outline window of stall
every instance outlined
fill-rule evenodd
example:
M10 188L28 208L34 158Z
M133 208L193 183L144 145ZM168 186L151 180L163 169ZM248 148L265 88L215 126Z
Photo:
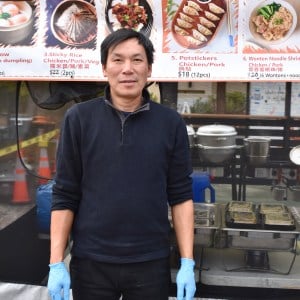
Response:
M182 82L178 84L178 95L177 110L181 113L189 113L212 114L218 113L235 114L246 114L247 84L246 82L229 82L225 83L215 82Z

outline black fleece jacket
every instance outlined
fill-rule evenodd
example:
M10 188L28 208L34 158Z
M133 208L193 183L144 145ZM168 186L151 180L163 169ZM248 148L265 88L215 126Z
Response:
M170 225L168 219L168 207L187 200L192 199L191 176L192 171L187 133L184 121L177 112L150 100L148 93L144 91L144 103L142 107L126 116L112 106L109 97L99 98L75 105L67 111L62 127L57 154L57 172L53 189L52 210L70 209L76 214L72 230L73 247L71 251L73 255L105 262L117 263L138 262L167 257L169 253L169 239Z

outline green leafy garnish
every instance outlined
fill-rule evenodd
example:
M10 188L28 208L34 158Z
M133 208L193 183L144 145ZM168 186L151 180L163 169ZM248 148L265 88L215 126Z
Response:
M282 5L274 2L270 4L269 4L258 9L258 15L262 15L266 20L270 20L273 15L274 15L276 11L278 11L281 6Z
M8 19L12 16L8 13L5 12L0 14L0 19Z
M281 18L277 18L274 20L274 24L276 25L280 25L283 24L283 19Z

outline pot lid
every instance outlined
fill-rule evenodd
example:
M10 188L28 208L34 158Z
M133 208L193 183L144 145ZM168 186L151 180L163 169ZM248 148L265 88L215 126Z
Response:
M300 165L300 146L295 146L297 147L292 148L289 154L290 159L294 164L299 165Z
M189 125L186 125L188 135L194 135L195 133L195 131L193 127Z
M214 124L215 125L210 125L200 126L197 131L197 134L200 135L215 136L219 136L236 135L237 133L234 127L226 125Z

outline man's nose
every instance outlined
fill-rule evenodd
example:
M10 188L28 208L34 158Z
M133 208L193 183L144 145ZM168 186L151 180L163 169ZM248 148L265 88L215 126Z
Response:
M132 62L129 60L125 60L123 66L123 72L132 72Z

